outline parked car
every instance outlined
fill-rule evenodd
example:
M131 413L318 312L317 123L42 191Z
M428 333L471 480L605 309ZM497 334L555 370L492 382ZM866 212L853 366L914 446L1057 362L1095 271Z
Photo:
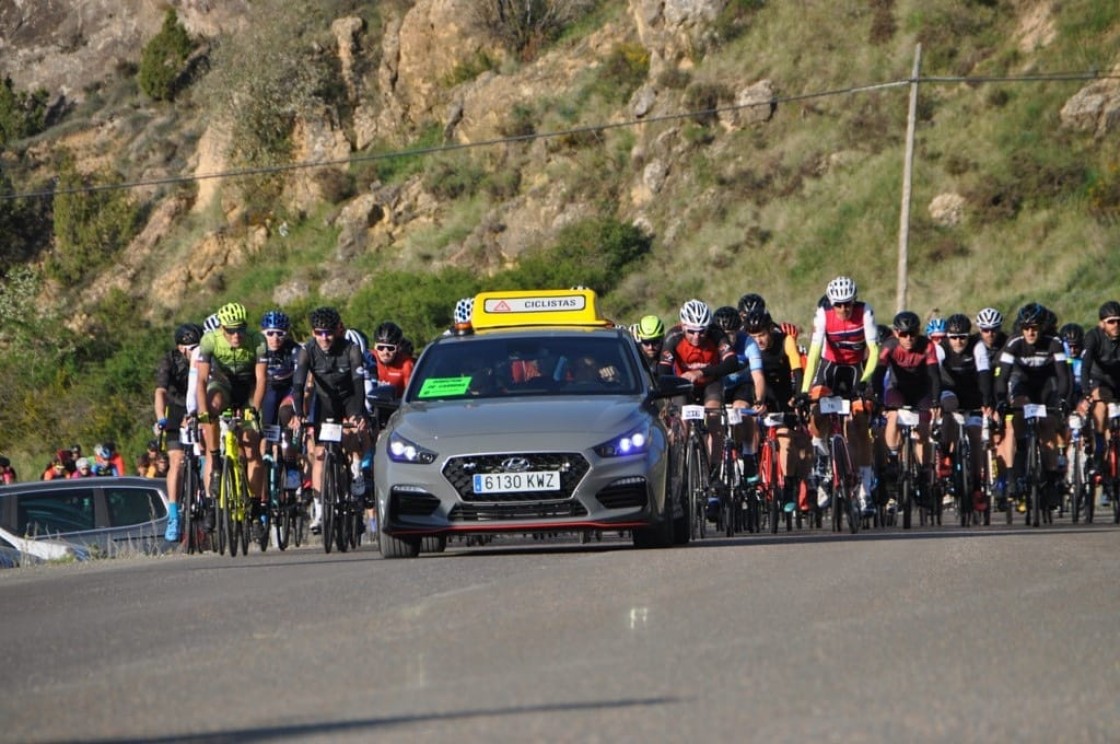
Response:
M164 538L168 509L164 481L137 477L98 477L21 483L0 487L0 528L18 537L61 540L89 548L97 554L110 556L138 552L146 553L159 552L168 548Z

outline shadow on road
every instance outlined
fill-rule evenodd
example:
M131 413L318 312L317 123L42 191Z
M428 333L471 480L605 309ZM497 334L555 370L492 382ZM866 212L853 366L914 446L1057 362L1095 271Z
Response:
M208 733L170 735L162 737L130 737L115 736L110 738L66 740L86 744L99 744L110 742L121 744L144 743L222 744L228 742L274 741L286 738L304 737L313 735L350 734L366 731L373 733L380 729L414 724L462 720L495 716L513 716L545 713L661 706L683 702L679 697L654 697L641 699L561 703L438 713L362 718L345 721L313 722L306 724L244 728Z

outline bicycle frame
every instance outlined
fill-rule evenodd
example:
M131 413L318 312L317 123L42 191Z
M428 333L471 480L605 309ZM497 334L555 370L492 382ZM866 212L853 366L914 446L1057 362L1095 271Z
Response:
M1087 524L1093 523L1094 511L1093 485L1089 477L1088 467L1090 459L1088 445L1093 439L1092 434L1088 427L1088 420L1076 413L1072 413L1067 420L1070 436L1067 459L1067 485L1069 489L1071 520L1075 524L1080 522L1083 513Z
M219 416L221 476L217 509L218 515L219 545L224 547L224 537L228 537L230 554L235 557L239 541L243 555L247 554L250 537L250 526L251 512L248 490L248 479L238 437L243 418L228 409Z
M896 420L901 443L899 458L898 506L902 514L903 529L910 529L912 524L912 514L915 492L921 486L922 474L916 451L916 443L920 442L919 426L920 422L920 412L914 408L905 407L896 409ZM927 500L934 499L926 483L925 493ZM923 525L925 521L926 512L921 510L920 518ZM919 505L920 510L928 507ZM931 523L933 515L930 511Z
M840 532L846 515L849 529L852 534L857 533L862 522L859 506L854 497L858 476L852 463L846 437L846 424L851 415L851 400L838 396L820 397L818 401L821 414L829 418L831 429L828 448L831 475L832 527L834 532Z
M706 443L704 437L706 430L705 424L707 412L703 405L683 405L681 409L681 418L687 428L686 449L686 472L688 491L691 538L702 538L706 537L706 507L710 484L709 480L710 474Z

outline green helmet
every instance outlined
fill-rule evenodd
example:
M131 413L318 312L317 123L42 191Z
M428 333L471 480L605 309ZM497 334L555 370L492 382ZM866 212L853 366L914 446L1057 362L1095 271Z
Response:
M645 315L638 322L635 336L640 341L662 339L665 334L665 326L659 317L655 315Z
M247 312L245 307L239 303L233 302L222 306L217 313L218 319L221 325L225 327L235 327L241 325L245 325L247 321Z

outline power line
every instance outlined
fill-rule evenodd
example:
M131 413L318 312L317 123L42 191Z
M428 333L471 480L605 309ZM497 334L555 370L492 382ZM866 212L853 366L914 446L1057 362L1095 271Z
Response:
M784 104L900 88L914 83L939 85L950 84L972 85L998 83L1055 82L1120 79L1120 74L1103 74L1095 69L1082 72L1064 72L1041 75L1001 76L925 76L784 96L773 96L767 100L657 116L628 119L623 121L483 140L469 143L459 143L397 151L351 156L344 158L299 162L198 174L60 189L52 189L29 192L0 194L0 201L28 198L42 198L68 194L91 193L147 187L174 185L214 179L239 178L399 158L413 157L598 132L642 125L709 117L759 107L777 108Z

